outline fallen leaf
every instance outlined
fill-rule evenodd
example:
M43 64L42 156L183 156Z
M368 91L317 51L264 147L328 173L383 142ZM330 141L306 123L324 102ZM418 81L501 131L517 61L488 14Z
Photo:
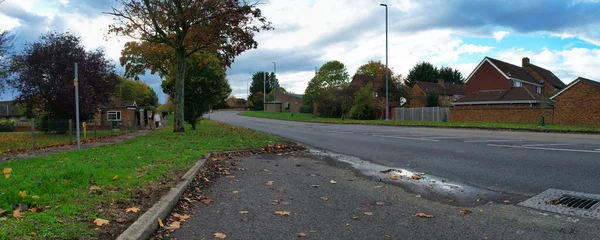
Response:
M215 234L214 232L214 237L216 238L223 239L227 237L226 235L222 233L216 232Z
M265 184L269 185L273 185L274 183L274 181L269 181Z
M331 185L332 184L336 184L337 182L334 180L330 180Z
M206 205L210 204L210 203L214 201L210 199L204 199L200 201L202 202L202 203Z
M374 214L371 212L364 212L363 214L367 216L371 216Z
M328 201L328 197L322 196L324 197L319 198L324 201Z
M118 179L118 175L116 175L111 179L114 181Z
M376 186L373 187L375 188L384 188L384 186L380 186L376 185Z
M172 222L168 227L164 228L168 230L179 229L180 227L180 223L179 221L176 221Z
M290 216L291 214L290 212L284 211L276 211L275 214L277 214L281 216Z
M302 232L300 233L299 233L297 237L302 238L302 237L306 237L306 233Z
M33 199L39 199L39 196L35 195L30 197Z
M385 205L385 203L381 201L378 201L374 203L377 204L375 205L381 206Z
M140 211L140 209L136 207L129 207L131 208L127 208L126 207L125 212L129 213L127 212L131 212L136 213Z
M18 219L23 219L24 217L23 213L20 212L20 210L17 210L13 211L13 217L14 217Z
M235 194L239 193L239 191L234 191L231 193Z
M3 171L3 173L6 179L8 179L10 176L10 174L12 170L12 168L4 168Z
M4 211L1 207L0 210L0 215L1 215L7 211L5 209Z
M504 203L509 203L511 201L508 200L504 200Z
M420 195L422 194L418 194L414 197L419 198L423 197Z
M359 219L359 217L357 216L353 216L352 219Z
M427 187L431 189L434 188L434 184L428 184Z
M484 210L480 209L480 213L483 213L483 211Z
M416 213L412 215L416 217L428 218L432 218L435 216L424 213Z
M460 214L465 215L473 212L469 209L463 209L465 210L460 210Z
M28 210L33 213L34 213L38 212L38 209L34 207L33 207Z
M157 220L160 227L164 227L164 225L160 217L158 217Z
M126 220L127 219L121 218L117 218L116 221L118 223L124 223Z
M395 175L391 177L391 179L396 180L398 180L398 176L396 175Z
M239 214L247 214L250 212L245 210L244 211L240 211Z
M411 178L415 180L420 180L422 177L419 175L413 175Z
M173 216L179 218L179 220L183 222L190 218L190 215L185 214L183 215L177 214L179 213L174 213Z
M458 186L454 185L448 185L449 187L453 189L458 188Z
M21 191L20 189L19 194L19 196L22 198L28 197L27 196L26 190Z
M94 223L98 226L108 225L110 223L109 221L104 219L96 218L94 221Z

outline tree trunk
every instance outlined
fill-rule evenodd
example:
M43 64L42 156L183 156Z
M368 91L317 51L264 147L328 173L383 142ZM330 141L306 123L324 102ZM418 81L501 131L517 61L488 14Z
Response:
M185 132L184 125L184 92L185 72L186 62L185 55L186 53L184 47L176 48L176 60L177 68L175 81L175 90L174 103L175 107L174 126L174 132Z

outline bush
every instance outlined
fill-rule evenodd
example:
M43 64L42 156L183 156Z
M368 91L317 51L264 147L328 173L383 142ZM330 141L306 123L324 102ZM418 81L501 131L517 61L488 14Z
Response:
M306 105L304 105L300 107L300 113L313 113L313 110L312 106Z
M372 85L370 82L367 86L361 89L356 93L353 106L350 110L348 117L352 119L365 120L371 120L376 118L376 112L375 108L373 104L372 95Z
M341 117L342 113L342 107L341 102L334 98L330 97L326 97L326 98L319 102L316 109L316 112L319 117L333 118L337 118Z
M10 132L14 131L15 123L15 121L13 120L0 120L0 132Z

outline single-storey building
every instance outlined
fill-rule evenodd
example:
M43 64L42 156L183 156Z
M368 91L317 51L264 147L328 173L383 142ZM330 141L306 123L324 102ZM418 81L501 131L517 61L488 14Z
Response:
M555 124L570 125L600 126L600 82L593 81L585 78L579 77L562 90L555 95L551 97L554 104L554 120Z
M19 113L17 105L14 104L14 101L0 101L0 119L18 119L21 117Z
M243 109L247 107L247 100L243 99L239 99L234 97L235 96L230 96L226 101L227 106L231 107L229 108Z
M134 128L138 126L144 126L145 124L144 118L142 118L140 110L143 110L138 107L136 101L122 101L118 98L115 98L112 103L104 106L102 106L98 109L99 111L95 116L95 120L98 126L102 128Z

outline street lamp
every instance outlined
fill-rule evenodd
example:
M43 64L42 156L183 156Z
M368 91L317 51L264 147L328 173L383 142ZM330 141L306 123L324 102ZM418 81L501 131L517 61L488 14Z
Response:
M386 98L385 109L386 121L389 121L389 117L388 94L388 68L388 9L387 4L380 4L380 6L384 6L385 7L386 15Z
M272 62L274 66L274 96L273 103L274 115L276 112L276 108L275 110L276 102L277 85L276 70L276 62Z

